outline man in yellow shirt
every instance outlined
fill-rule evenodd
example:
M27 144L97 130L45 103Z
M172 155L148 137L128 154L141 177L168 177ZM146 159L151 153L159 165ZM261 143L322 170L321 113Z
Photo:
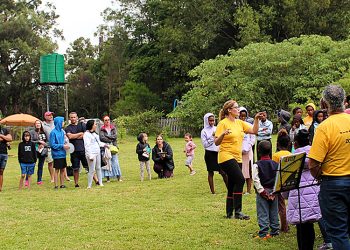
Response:
M350 249L349 237L350 207L350 116L344 113L344 108L345 92L340 86L334 85L328 85L323 92L321 102L322 108L326 108L329 115L327 119L318 126L309 155L309 167L311 172L314 177L322 179L320 188L319 201L323 217L326 223L327 233L330 237L334 249Z

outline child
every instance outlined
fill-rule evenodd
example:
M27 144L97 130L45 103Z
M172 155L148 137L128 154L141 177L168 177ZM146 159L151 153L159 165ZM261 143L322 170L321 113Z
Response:
M280 160L281 157L284 156L291 155L290 148L290 139L288 133L286 129L282 129L278 132L277 143L277 147L279 151L274 154L272 158L272 160L279 164ZM286 208L284 199L281 193L280 192L277 196L278 200L278 212L280 217L281 227L281 231L284 232L288 232L289 230L286 218Z
M315 182L315 178L312 176L308 167L308 157L305 162L301 177L299 186L305 188L300 188L299 193L296 189L289 192L288 202L287 217L289 224L296 225L298 246L299 249L313 249L315 237L315 233L313 223L317 221L322 217L318 200L319 186ZM308 130L302 129L295 135L295 146L296 150L295 153L299 153L303 152L307 154L309 153L311 146L309 146L309 135ZM299 211L299 202L300 204L300 211ZM301 218L299 217L299 213L301 214Z
M263 239L265 240L271 237L279 235L278 203L278 201L273 194L271 194L274 184L278 165L276 162L272 161L269 155L272 150L270 141L264 140L258 144L258 151L261 156L260 160L259 160L253 165L252 174L255 188L257 193L256 200L258 223L260 228L257 239ZM270 235L268 232L270 227Z
M313 119L313 114L316 109L316 108L315 104L311 103L310 103L306 105L307 116L303 119L303 121L305 125L307 130L308 130L312 123Z
M150 160L150 156L151 150L150 145L147 143L148 139L148 135L145 133L140 133L137 137L137 139L139 142L136 147L136 153L138 154L138 158L140 163L140 178L142 182L144 179L144 167L146 164L146 172L147 170L149 180L151 180Z
M19 143L18 148L18 159L20 164L21 170L21 176L19 184L19 189L22 189L25 177L28 176L28 189L30 189L31 183L32 178L31 177L34 173L35 164L37 159L35 144L31 140L31 136L29 132L28 131L24 131L22 135L22 142Z
M192 140L192 136L190 133L186 133L184 137L186 144L184 152L186 155L186 161L185 165L189 168L190 174L191 175L197 174L196 173L196 172L193 168L192 164L194 157L194 151L196 147Z
M309 129L309 133L310 145L312 145L313 138L316 130L318 126L325 118L325 116L323 110L316 110L314 113L314 118L312 123Z
M299 115L295 115L293 118L291 126L292 126L289 134L292 145L294 142L294 138L298 131L302 129L306 129L306 126L305 126L301 116Z

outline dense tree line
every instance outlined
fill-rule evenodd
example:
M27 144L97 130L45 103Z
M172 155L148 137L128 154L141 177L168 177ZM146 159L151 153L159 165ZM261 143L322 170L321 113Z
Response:
M214 62L211 59L229 52L228 57L247 50L239 50L248 45L248 48L267 46L271 52L274 50L273 45L293 37L304 35L319 34L333 39L329 41L340 41L346 39L350 32L350 3L346 0L120 0L103 12L105 22L97 29L96 34L100 38L100 45L94 47L87 38L80 38L72 43L66 54L68 90L70 110L76 110L79 114L87 117L99 117L107 112L115 115L128 115L143 112L152 108L163 111L164 115L172 111L173 99L181 99L186 103L194 88L194 83L204 78L204 73L198 73L201 62L222 63L217 59ZM31 112L39 115L45 106L44 92L38 87L39 56L54 51L55 46L49 35L55 33L58 37L61 33L55 29L57 16L53 7L40 8L41 0L25 1L4 0L0 4L0 82L3 91L1 92L0 108L5 115L13 112ZM286 100L275 104L284 106L293 102L303 102L305 99L314 99L315 92L302 92L301 90ZM241 79L240 83L249 91L251 81L256 82L261 80L254 79L255 75ZM260 61L262 65L252 64L259 68L251 71L262 71L261 69L269 69L269 61ZM222 68L223 72L216 72L219 75L236 72L233 68ZM236 83L233 78L218 79L216 75L212 76L215 81L232 81L233 87ZM62 91L57 92L54 98L61 98ZM282 75L269 83L278 83ZM281 51L286 57L293 52ZM205 88L214 82L210 81L204 83ZM262 43L249 47L251 43ZM259 85L262 88L266 87L262 83ZM330 39L321 37L313 39Z

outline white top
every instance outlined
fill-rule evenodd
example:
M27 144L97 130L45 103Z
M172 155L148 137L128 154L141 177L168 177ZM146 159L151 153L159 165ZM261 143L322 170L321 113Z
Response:
M85 154L88 159L92 159L98 155L100 154L100 147L104 147L106 144L100 141L99 136L94 132L86 131L83 136L85 150Z

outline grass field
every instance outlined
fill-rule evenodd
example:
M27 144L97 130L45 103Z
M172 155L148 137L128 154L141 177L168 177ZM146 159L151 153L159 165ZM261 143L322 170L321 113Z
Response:
M254 194L243 196L243 211L252 217L250 221L230 220L224 218L226 190L220 175L215 174L216 195L211 195L207 182L207 174L203 158L204 151L198 137L193 140L198 145L194 164L197 174L191 177L184 163L185 158L182 151L185 143L183 139L172 139L168 141L173 148L176 167L174 171L174 179L158 179L153 171L153 180L140 182L137 156L135 152L136 138L129 138L120 142L119 160L123 174L123 182L104 183L104 187L94 187L87 191L87 177L84 171L81 176L81 188L75 188L73 183L66 183L69 188L62 190L54 190L48 176L47 163L44 168L44 185L40 186L33 184L32 189L18 190L20 170L17 160L17 145L13 144L6 170L5 169L3 191L0 195L0 221L1 225L0 240L0 249L215 249L297 249L295 229L292 225L290 232L266 241L255 240L251 237L258 229ZM317 224L317 241L315 245L320 245L322 241ZM154 138L150 139L152 147Z

